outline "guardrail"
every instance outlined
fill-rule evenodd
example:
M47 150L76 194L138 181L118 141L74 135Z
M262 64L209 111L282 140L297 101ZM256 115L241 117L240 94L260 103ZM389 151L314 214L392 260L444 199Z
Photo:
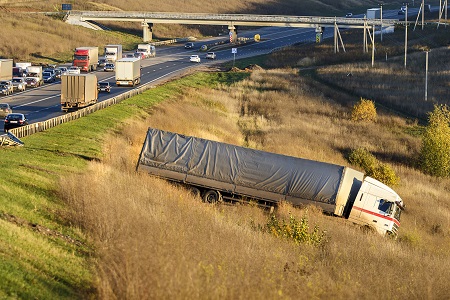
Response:
M33 123L28 125L8 130L18 138L21 138L35 133L40 132L59 125L82 117L120 102L133 96L140 94L144 91L154 87L147 84L141 86L128 91L119 95L87 107L65 114L65 115L49 119L45 121Z

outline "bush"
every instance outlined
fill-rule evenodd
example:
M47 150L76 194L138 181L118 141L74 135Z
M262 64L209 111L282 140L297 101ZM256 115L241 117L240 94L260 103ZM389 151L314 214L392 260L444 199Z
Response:
M446 105L435 105L433 112L429 112L429 121L422 139L422 146L420 154L420 164L421 168L424 172L434 176L443 177L450 177L450 113Z
M361 98L359 102L353 106L351 117L352 121L364 121L375 122L377 118L377 114L375 104L372 100L368 100L363 98Z
M266 225L266 230L277 237L286 238L292 240L297 244L304 243L310 244L316 246L318 246L326 241L326 236L324 231L320 232L317 224L314 228L312 232L309 232L309 228L308 219L304 215L300 221L296 220L294 216L290 215L288 224L285 220L278 220L274 214L271 215Z
M349 156L349 162L353 165L357 166L363 169L367 176L369 176L382 182L387 185L397 185L401 179L395 174L395 172L389 165L379 162L370 152L363 148L359 148L352 151Z

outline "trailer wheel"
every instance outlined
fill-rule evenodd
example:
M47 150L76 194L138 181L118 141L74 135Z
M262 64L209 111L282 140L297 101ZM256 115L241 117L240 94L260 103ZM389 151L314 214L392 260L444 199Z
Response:
M220 193L218 191L212 190L207 190L203 195L202 199L203 199L204 202L214 204L222 201L222 197Z
M190 187L189 190L190 193L193 197L198 198L196 197L201 197L201 193L200 189L199 189L195 187Z

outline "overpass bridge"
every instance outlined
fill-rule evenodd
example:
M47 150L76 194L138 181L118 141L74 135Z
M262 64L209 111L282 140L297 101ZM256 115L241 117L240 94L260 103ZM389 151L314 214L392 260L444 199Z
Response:
M376 26L390 27L400 21L397 19L378 19L356 18L305 16L265 15L241 14L224 14L190 13L135 12L119 11L69 11L66 20L67 23L89 27L93 29L100 29L91 26L89 22L114 21L140 22L143 28L143 41L147 42L152 40L152 31L154 24L183 24L216 25L227 26L231 33L234 42L237 37L236 30L237 26L274 26L279 27L316 28L316 32L321 33L324 27L345 28L362 28L365 32Z

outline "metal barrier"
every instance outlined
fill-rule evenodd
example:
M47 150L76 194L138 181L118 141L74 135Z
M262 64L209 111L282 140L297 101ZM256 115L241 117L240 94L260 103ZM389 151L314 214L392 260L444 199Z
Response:
M65 114L65 115L53 118L40 122L33 123L28 125L8 130L18 138L21 138L35 133L40 132L59 125L82 117L97 111L118 103L133 96L140 94L144 91L154 87L146 84L128 91L117 96L84 108Z

